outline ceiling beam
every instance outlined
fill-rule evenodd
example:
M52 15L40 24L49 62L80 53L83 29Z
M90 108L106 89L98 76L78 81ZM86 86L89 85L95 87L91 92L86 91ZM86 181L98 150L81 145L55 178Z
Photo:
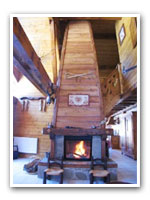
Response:
M56 34L57 36L56 29L56 22L54 20L50 20L50 30L51 46L51 54L52 58L51 62L53 74L53 80L54 84L56 84L57 78L57 74L58 68L57 70L58 66L57 68L58 65L58 62L57 55L58 57L57 52L58 54L56 45L57 41Z
M13 63L16 68L30 81L31 81L36 88L45 96L47 96L47 92L51 92L50 89L51 81L49 77L42 64L40 59L36 53L30 42L21 25L16 17L14 17L13 20Z
M19 82L20 78L21 80L22 74L14 65L13 67L13 72L15 79L16 77L17 82Z
M116 38L116 34L114 33L94 33L93 36L94 34L94 39L111 39L115 40Z
M114 20L112 21L120 20L123 18L121 17L57 17L58 20Z

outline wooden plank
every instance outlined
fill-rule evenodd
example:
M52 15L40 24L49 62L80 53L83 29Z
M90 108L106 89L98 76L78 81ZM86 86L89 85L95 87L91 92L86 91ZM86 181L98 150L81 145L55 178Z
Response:
M65 99L67 100L62 103L63 102L59 102L59 108L67 108L68 106L68 98ZM89 108L99 108L99 102L97 103L93 103L89 102Z
M96 108L91 108L87 106L81 107L80 105L80 110L77 106L77 108L73 106L69 106L71 107L58 109L58 111L57 115L60 116L65 116L63 117L68 116L78 116L83 117L87 115L88 116L100 116L100 110Z
M57 82L58 89L56 91L56 99L54 103L53 117L52 121L52 125L54 126L56 125L57 115L58 109L58 105L60 94L60 92L59 94L61 84L62 72L64 62L64 58L66 49L67 38L68 32L68 27L67 25L64 36L62 51L61 54L61 58L60 65L59 74Z
M84 94L82 95L87 94L91 96L99 96L99 91L97 90L92 90L94 91L90 90L92 91L89 90L85 90L83 91L79 90L81 91L77 90L72 91L74 90L62 90L61 88L60 93L60 95L63 96L71 94Z
M117 65L119 74L120 88L120 93L122 96L123 92L123 80L122 69L121 64L119 64Z
M61 85L61 86L60 90L63 91L65 90L74 92L75 91L90 91L88 92L94 91L98 91L98 89L96 85L92 85L88 86L90 85L85 86L72 84L66 84L68 85L65 84Z
M94 64L95 62L95 60L92 53L85 53L87 54L83 53L82 54L80 53L75 53L77 54L71 53L67 53L64 60L64 64Z
M99 96L95 97L97 96L92 96L94 97L90 96L90 103L99 103L100 101ZM64 103L62 102L68 102L68 96L66 96L68 95L64 96L63 95L59 97L59 102L62 103L60 102Z
M126 69L127 69L132 66L138 65L137 64L137 46L136 44L133 48L132 34L132 30L133 31L130 26L132 22L134 19L133 17L123 17L122 20L116 22L116 33L118 46L118 50L121 64L122 65L121 70L121 72L124 65ZM126 74L122 74L124 83L123 84L123 91L124 93L128 91L129 89L133 89L137 81L137 69ZM126 35L122 45L120 45L119 40L119 33L121 28L123 24L124 24ZM133 28L136 29L136 27ZM135 38L136 40L136 35ZM134 31L136 31L135 29Z
M62 127L63 128L67 126L75 127L86 128L84 127L89 128L91 128L95 126L97 126L95 127L99 126L99 122L91 122L93 121L89 122L83 122L77 121L79 122L72 121L68 120L70 121L62 122L61 120L61 122L57 120L56 127Z
M106 20L113 21L120 20L123 18L121 17L58 17L58 20Z
M18 83L20 79L21 79L22 75L22 74L14 65L13 67L13 74L15 77L17 81Z
M101 88L100 84L99 73L98 63L96 51L94 40L93 36L92 27L90 23L89 22L90 33L93 46L93 49L95 57L96 70L96 74L98 78L97 80L98 80L99 95L100 101L100 105L101 119L102 121L104 118L104 114L103 101Z
M80 118L77 116L78 117L74 116L70 116L68 117L66 116L65 118L60 116L58 116L57 120L58 118L58 121L66 122L70 120L71 121L80 122L78 121L82 122L86 122L84 121L89 122L94 121L92 122L96 121L94 122L100 122L100 120L99 116L92 116L94 117L88 116L83 117L85 118Z
M96 69L96 68L95 64L78 64L72 63L74 64L64 64L64 70L69 70L67 69L72 70L81 70L79 69L84 70L92 70Z
M54 84L56 84L57 76L57 65L56 50L56 36L55 23L53 19L50 23L50 31L51 43L50 45L52 50L51 51L51 58L52 56L51 62L53 74L53 80Z
M100 85L98 67L93 37L90 30L91 28L90 24L86 21L78 22L70 22L67 28L68 30L64 40L65 42L63 45L63 55L61 58L61 64L59 82L59 87L57 99L57 103L56 124L55 122L56 127L63 127L69 124L76 127L78 123L82 127L86 127L90 128L93 124L98 126L98 122L103 119L103 106L100 91ZM90 97L90 104L87 106L68 106L68 94L88 94ZM87 73L92 71L93 75L89 78L83 78L79 77L67 79L66 73L71 73L74 75L85 73ZM78 117L79 119L78 121L74 121L68 118L73 117ZM91 117L91 122L86 122L86 115ZM99 121L92 121L92 117L97 117ZM85 121L80 122L83 117ZM81 43L77 42L81 39ZM62 117L64 120L60 120ZM80 33L76 30L81 31ZM87 30L83 32L82 30ZM85 41L88 39L90 41ZM68 123L66 120L68 119ZM90 51L86 50L89 49Z
M104 39L111 40L109 39L114 40L116 39L116 37L115 33L94 33L94 39Z
M43 130L43 134L58 135L65 135L63 136L68 135L81 136L85 135L89 136L87 135L105 135L107 138L107 135L112 135L113 133L113 129L88 129L72 128L55 128L47 129L49 128L44 128Z
M33 74L31 70L31 72L26 70L27 69L23 66L24 64L25 63L20 63L15 57L14 55L13 58L13 65L27 78L40 92L45 95L45 88L41 87L43 86L39 84L41 83L37 80L35 80L36 78L36 74ZM44 89L44 93L43 91ZM14 50L15 52L15 49Z
M49 86L50 84L51 86L51 81L44 68L41 62L39 57L38 57L29 40L24 31L17 18L15 16L13 19L13 26L14 38L13 42L14 48L14 55L15 59L19 62L20 65L15 65L19 70L20 71L31 81L32 78L32 82L40 91L41 92L45 95L47 95L47 90ZM24 70L21 69L24 68ZM23 72L26 71L26 73ZM37 86L38 84L38 88Z

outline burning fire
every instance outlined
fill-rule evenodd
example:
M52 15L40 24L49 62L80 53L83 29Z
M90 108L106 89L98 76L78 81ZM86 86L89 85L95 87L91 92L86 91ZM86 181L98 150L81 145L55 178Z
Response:
M76 144L75 148L74 157L77 158L86 157L86 150L84 146L84 141L81 141L77 144Z

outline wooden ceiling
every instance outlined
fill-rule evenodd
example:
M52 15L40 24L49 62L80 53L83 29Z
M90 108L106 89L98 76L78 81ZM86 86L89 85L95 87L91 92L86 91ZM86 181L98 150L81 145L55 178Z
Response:
M114 70L116 66L119 62L119 58L117 45L116 36L115 26L116 20L120 20L122 18L106 17L61 17L59 18L53 18L57 25L58 38L59 42L59 53L61 56L61 52L64 35L64 32L67 25L70 20L89 20L92 26L93 34L95 42L96 51L100 74L100 78L102 81ZM51 46L50 31L51 27L48 21L52 22L52 18L47 19L43 18L19 18L20 21L29 39L41 61L51 78L52 76L52 70L47 70L47 66L51 66L52 65L51 60L52 60L51 55Z
M13 61L14 69L15 69L15 67L25 76L26 76L39 91L46 96L51 85L51 81L43 65L39 56L36 52L31 43L19 21L16 17L14 17L13 22ZM14 71L16 75L16 71L14 70ZM17 77L19 80L18 76Z
M84 18L78 17L61 17L59 18L53 18L55 21L57 25L58 36L59 42L59 53L61 54L62 45L63 41L64 33L66 26L70 20L89 20L91 23L94 37L97 56L101 81L109 75L119 62L119 59L117 45L115 30L115 24L116 20L120 20L122 18L116 17L82 17ZM50 60L52 60L51 56L50 35L50 27L47 18L47 22L43 19L39 18L39 20L36 18L19 18L20 21L27 35L37 54L41 59L42 64L46 67L46 71L47 70L46 66L51 65ZM50 77L52 72L48 70L49 71L47 71ZM53 20L49 17L49 21Z
M97 56L99 67L100 74L100 78L106 78L112 71L112 70L116 68L116 66L119 62L119 56L118 51L116 38L115 23L117 21L111 20L112 21L107 20L103 20L97 21L91 21L92 27L95 43Z
M93 33L95 44L98 62L100 74L101 81L102 80L108 76L115 68L116 66L119 62L118 48L117 46L116 35L115 26L116 20L120 20L122 18L80 18L82 17L75 18L70 17L72 18L65 17L67 18L54 18L57 22L59 32L58 37L59 35L60 51L61 51L62 44L63 40L64 32L67 25L70 20L89 20L92 26Z

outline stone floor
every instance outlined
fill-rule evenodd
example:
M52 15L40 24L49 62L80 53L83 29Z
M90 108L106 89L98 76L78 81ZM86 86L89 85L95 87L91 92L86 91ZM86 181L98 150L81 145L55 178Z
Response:
M117 162L118 166L118 181L132 183L132 184L136 184L137 182L137 162L134 160L126 156L120 154L122 153L118 150L110 150L110 158ZM37 175L38 174L28 174L27 172L23 171L23 166L33 160L33 158L20 158L13 161L13 184L42 184L42 179L38 178ZM85 180L86 181L77 181L74 180L70 181L64 181L64 184L89 184L89 181ZM58 184L57 182L51 181L47 181L47 183L54 184ZM94 183L103 184L105 183L102 181L98 181Z

